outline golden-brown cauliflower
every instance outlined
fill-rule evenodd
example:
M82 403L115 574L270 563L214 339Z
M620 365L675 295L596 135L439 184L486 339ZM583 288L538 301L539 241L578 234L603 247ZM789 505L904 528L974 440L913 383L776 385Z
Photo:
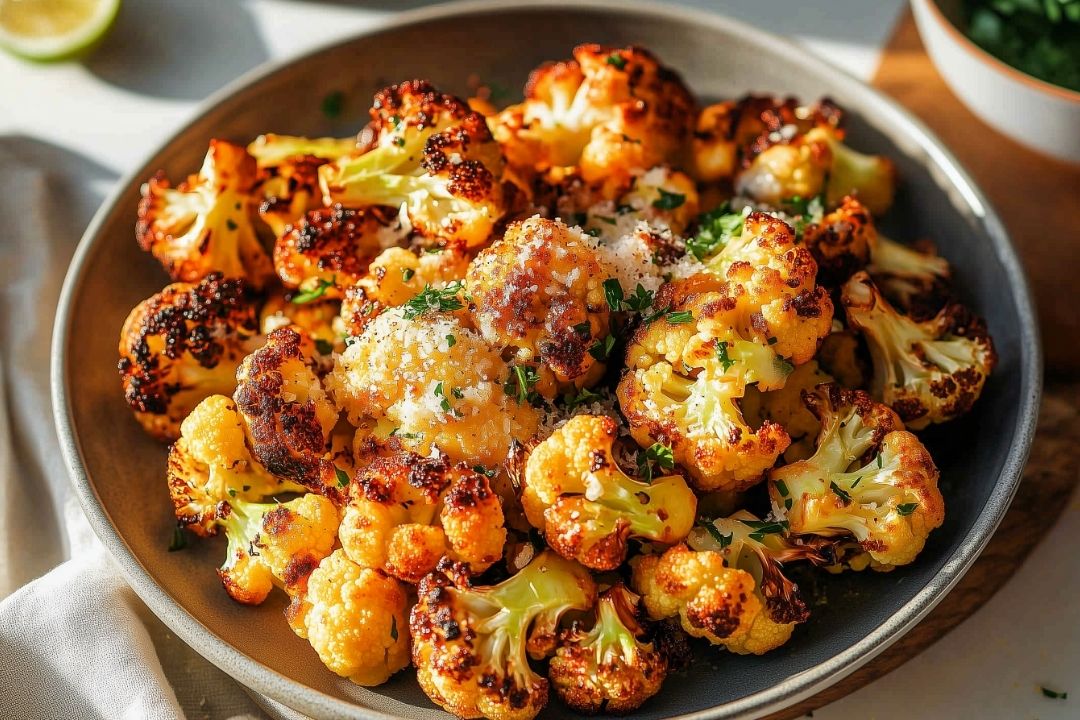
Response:
M295 598L287 613L291 625L297 634L307 639L323 663L332 671L360 685L371 686L379 685L409 664L408 594L402 584L376 570L362 567L349 560L343 550L338 549L323 560L308 579L305 593Z
M256 179L256 162L243 148L221 140L212 140L201 170L173 189L162 173L155 175L143 187L135 234L140 246L159 260L175 281L195 282L215 271L229 278L242 278L253 288L260 289L274 273L270 260L258 239L252 217L254 210L252 193Z
M502 463L514 439L523 442L534 434L539 423L537 409L506 394L511 371L498 350L447 312L464 307L454 288L447 291L428 290L399 308L388 309L370 322L339 357L326 383L352 424L359 426L372 419L378 423L380 436L396 435L406 447L426 456L435 446L455 461L494 467Z
M664 654L641 639L645 631L637 619L638 598L619 583L603 593L598 600L595 624L588 632L575 628L566 634L549 667L549 679L560 698L572 709L586 714L605 713L624 713L636 709L659 691L667 674L668 663Z
M266 344L244 359L237 373L238 384L234 396L239 411L244 417L248 440L254 456L273 474L295 481L314 491L337 497L340 491L330 459L331 454L330 434L338 420L338 410L324 389L315 369L315 347L311 339L290 326L273 331L267 338Z
M313 340L317 351L324 356L344 349L345 326L340 319L341 302L334 300L325 300L318 298L308 302L293 302L285 293L276 293L264 303L261 310L259 323L262 334L268 335L275 330L289 326L294 326Z
M469 267L465 287L470 299L469 310L481 335L494 346L512 351L519 362L527 364L542 363L560 385L576 381L580 386L596 380L602 371L602 364L591 350L609 336L610 308L605 296L605 281L613 277L613 271L601 258L594 239L558 221L534 217L509 226L504 237L481 252ZM540 392L552 398L555 388L541 385Z
M783 645L790 637L794 623L786 617L782 623L771 618L756 589L755 577L745 570L728 566L722 553L710 550L694 551L684 545L678 545L659 555L641 555L632 561L632 585L641 596L649 617L655 621L678 616L683 629L692 636L701 638L739 654L762 654Z
M464 101L441 93L425 81L414 80L386 88L376 94L368 134L371 140L364 153L319 167L320 184L326 205L340 204L353 208L375 205L403 207L413 228L429 238L475 246L487 241L493 228L506 211L501 181L503 161L499 147L494 141L484 118L468 108Z
M388 574L414 584L431 571L443 556L467 563L473 572L482 572L502 557L506 536L502 507L485 476L463 464L452 464L445 455L423 456L401 449L397 438L391 438L387 447L373 457L365 458L349 491L349 499L339 533L344 552L357 564L382 570Z
M181 422L197 404L210 395L231 393L235 385L235 371L243 357L255 349L260 341L254 302L240 279L224 279L220 273L213 273L195 284L174 283L136 306L127 317L120 334L118 366L127 402L146 431L162 441L178 438Z
M810 458L771 471L769 489L777 519L787 523L792 534L830 537L852 536L870 556L874 569L887 569L912 562L923 547L930 532L944 521L944 502L937 485L939 473L923 444L904 428L896 414L861 391L851 391L828 383L803 397L822 424L815 453Z
M612 447L617 435L616 421L608 416L576 415L532 450L527 460L522 501L527 517L534 526L542 531L549 545L562 555L595 570L614 570L626 559L628 538L634 537L669 545L684 539L693 526L697 502L696 497L680 475L651 478L647 481L638 481L626 475L615 462Z
M871 390L875 398L886 403L913 429L921 429L932 423L945 422L968 412L980 395L987 378L996 364L996 354L985 324L960 304L949 304L932 320L917 322L901 314L888 303L867 273L859 272L843 286L842 299L849 324L860 332L866 340L874 367Z
M784 453L784 461L791 462L809 457L813 452L815 439L821 424L802 401L802 391L811 391L820 383L831 382L835 379L820 368L816 359L795 368L782 388L765 392L758 391L755 387L749 387L741 403L744 416L751 426L758 426L766 419L779 424L792 439L792 443Z
M587 184L603 186L605 199L613 199L628 189L632 174L674 161L688 140L695 107L694 99L676 73L663 65L652 54L640 47L613 48L587 43L574 49L574 59L545 65L534 70L525 86L525 102L506 109L494 119L495 135L507 155L508 163L526 175L577 166Z

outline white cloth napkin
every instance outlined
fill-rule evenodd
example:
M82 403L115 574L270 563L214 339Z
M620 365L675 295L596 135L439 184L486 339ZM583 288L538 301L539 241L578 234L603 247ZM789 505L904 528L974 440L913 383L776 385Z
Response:
M53 426L48 375L52 321L63 276L80 234L115 178L113 174L63 149L23 137L0 137L0 175L5 189L0 195L0 470L0 699L0 717L22 720L65 718L113 720L241 720L266 717L237 684L172 635L135 596L93 535L75 499L59 450ZM70 558L42 577L22 586L66 558Z

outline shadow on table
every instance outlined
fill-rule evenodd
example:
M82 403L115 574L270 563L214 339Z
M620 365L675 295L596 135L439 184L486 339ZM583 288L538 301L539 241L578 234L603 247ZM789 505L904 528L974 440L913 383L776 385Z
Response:
M85 63L89 71L109 83L137 93L180 100L199 100L268 59L268 53L246 4L235 0L141 0L123 4L116 26L102 46Z
M80 236L117 177L116 173L75 152L22 135L0 135L0 174L7 188L0 196L0 215L5 225L0 237L0 498L0 536L8 541L0 544L0 597L50 569L65 558L65 503L72 493L53 427L49 386L50 345L53 317L65 272Z

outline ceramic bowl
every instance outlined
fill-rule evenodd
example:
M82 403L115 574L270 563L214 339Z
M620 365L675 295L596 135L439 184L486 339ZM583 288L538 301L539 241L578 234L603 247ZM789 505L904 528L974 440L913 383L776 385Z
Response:
M971 180L921 124L888 99L792 43L714 14L623 2L484 2L405 13L362 35L256 71L210 99L195 118L122 183L93 220L72 262L58 312L54 338L54 405L63 451L87 516L138 595L179 637L248 687L315 718L446 717L421 692L408 669L381 687L366 690L330 673L285 623L281 593L257 609L238 606L225 595L214 572L224 553L224 539L193 543L184 552L167 552L174 522L164 480L166 450L143 434L123 402L116 372L116 335L130 308L168 282L159 265L137 248L133 236L140 183L160 168L176 178L196 169L212 136L243 142L263 131L317 136L352 134L364 121L373 91L393 81L422 76L451 91L465 94L470 74L505 88L520 88L529 70L545 60L567 57L577 43L644 44L679 71L702 98L731 97L751 90L814 97L829 95L851 112L850 141L856 148L890 154L905 181L884 230L897 238L933 237L957 267L957 281L966 299L986 318L1000 350L1000 363L974 413L928 436L948 503L948 517L914 565L894 572L823 576L815 583L813 616L782 649L763 657L741 657L700 645L693 668L675 678L633 717L744 718L780 708L834 683L892 643L934 606L970 566L1000 521L1017 486L1034 427L1040 383L1040 345L1024 278L1003 227ZM332 92L344 93L343 115L329 120L321 110L322 100ZM569 715L555 700L543 716Z
M917 27L929 55L951 90L983 121L1025 146L1059 159L1080 164L1080 93L1035 78L997 59L966 37L962 31L962 0L911 0Z

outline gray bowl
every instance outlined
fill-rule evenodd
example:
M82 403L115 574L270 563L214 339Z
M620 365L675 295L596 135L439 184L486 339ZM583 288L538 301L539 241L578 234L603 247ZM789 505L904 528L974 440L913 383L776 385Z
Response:
M139 596L183 640L242 683L290 707L319 718L444 717L422 693L408 670L378 689L362 689L326 671L306 643L294 636L283 620L280 596L254 610L235 605L220 588L214 570L225 552L221 542L199 542L184 552L167 553L173 523L163 477L166 450L144 436L124 406L115 370L117 333L129 309L168 281L156 263L137 249L132 232L141 181L160 168L174 178L196 169L211 137L245 140L266 131L309 135L350 134L362 123L373 91L391 81L424 77L451 91L464 94L470 73L504 87L520 88L530 68L545 60L566 57L577 42L643 43L680 72L702 98L734 96L749 90L832 97L851 112L851 144L895 157L905 183L885 229L900 238L933 237L956 266L963 295L988 321L1000 352L1000 363L974 413L927 436L940 469L949 515L914 566L886 574L865 573L821 578L812 590L826 600L786 646L764 657L740 657L701 646L696 664L638 712L637 717L735 718L755 716L787 706L839 680L891 644L943 598L974 560L1003 516L1016 489L1035 426L1041 365L1035 319L1022 272L1002 225L971 180L925 128L893 102L786 41L716 15L671 8L624 3L487 2L427 9L398 16L378 29L251 74L207 101L201 113L121 184L90 225L72 263L60 303L54 337L53 387L57 429L73 480L90 521ZM344 114L328 120L320 110L322 98L335 90L345 93ZM567 711L554 701L545 716L565 715Z

